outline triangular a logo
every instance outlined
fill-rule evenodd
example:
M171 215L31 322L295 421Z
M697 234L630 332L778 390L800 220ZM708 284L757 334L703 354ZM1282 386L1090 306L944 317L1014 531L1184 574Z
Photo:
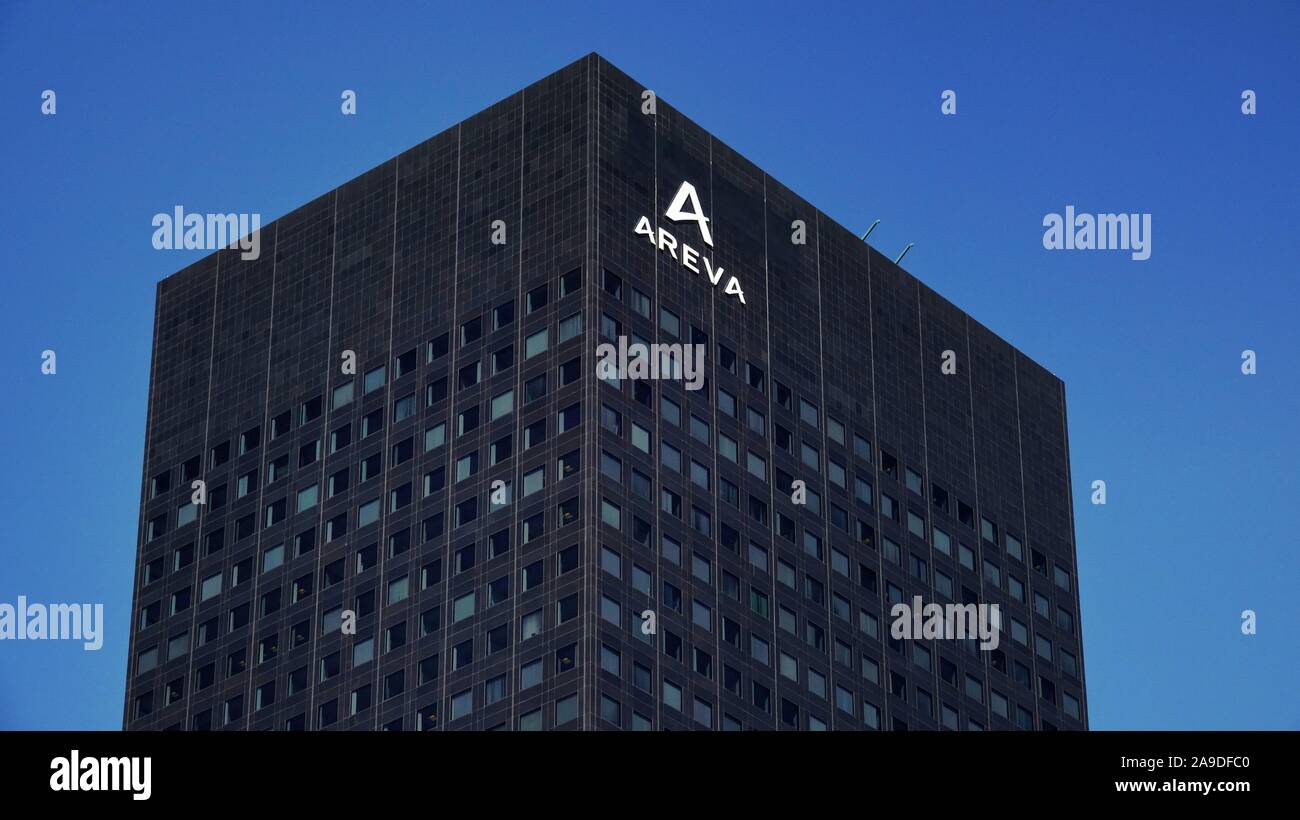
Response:
M684 181L678 190L664 215L674 221L693 221L697 222L704 241L709 246L713 245L708 218L703 215L703 211L695 188L691 183ZM683 208L689 202L691 210L686 212Z

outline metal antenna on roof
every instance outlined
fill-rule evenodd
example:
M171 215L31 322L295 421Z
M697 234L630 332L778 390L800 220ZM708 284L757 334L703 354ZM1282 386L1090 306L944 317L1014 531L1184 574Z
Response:
M861 241L865 241L870 234L876 227L880 223L881 219L876 219L867 230L861 237Z
M895 264L899 264L908 251L913 247L914 243L909 243L898 256L894 261Z

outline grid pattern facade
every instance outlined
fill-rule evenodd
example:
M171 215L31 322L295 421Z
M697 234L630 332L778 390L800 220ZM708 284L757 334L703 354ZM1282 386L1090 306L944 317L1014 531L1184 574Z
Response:
M158 290L125 727L148 729L1023 729L1087 728L1062 383L663 102L643 115L642 86L592 54L264 228L259 260L222 250L161 282ZM997 651L980 651L973 641L890 639L890 607L920 594L926 602L998 603L1006 630ZM596 379L595 345L619 338L707 345L705 389L687 390L680 381ZM743 284L745 304L632 230L642 216L692 240ZM687 179L697 188L715 243L706 248L692 224L663 220L668 202ZM943 351L956 352L956 374L940 373ZM806 224L805 244L791 241L794 221ZM806 504L792 502L793 483L802 482Z

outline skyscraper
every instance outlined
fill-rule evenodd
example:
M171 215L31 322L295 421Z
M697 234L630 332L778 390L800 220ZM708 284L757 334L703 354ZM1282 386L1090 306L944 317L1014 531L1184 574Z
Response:
M125 722L126 728L371 729L1082 729L1086 721L1064 390L1053 376L594 53L262 228L257 259L224 249L161 281L158 289ZM996 649L969 637L891 638L895 604L998 605L1002 628ZM597 376L598 344L699 346L704 352L701 380Z

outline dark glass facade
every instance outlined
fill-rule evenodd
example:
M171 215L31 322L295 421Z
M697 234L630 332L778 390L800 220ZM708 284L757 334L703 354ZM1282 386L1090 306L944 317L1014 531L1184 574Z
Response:
M221 250L159 283L124 726L133 729L1079 729L1087 726L1063 383L659 99L655 114L643 113L643 88L594 53L263 228L258 260ZM919 594L926 602L998 603L1005 628L997 650L980 650L972 640L892 640L890 606ZM681 381L596 378L595 348L620 336L632 341L706 344L704 389L688 391ZM664 217L685 181L696 189L707 223Z

